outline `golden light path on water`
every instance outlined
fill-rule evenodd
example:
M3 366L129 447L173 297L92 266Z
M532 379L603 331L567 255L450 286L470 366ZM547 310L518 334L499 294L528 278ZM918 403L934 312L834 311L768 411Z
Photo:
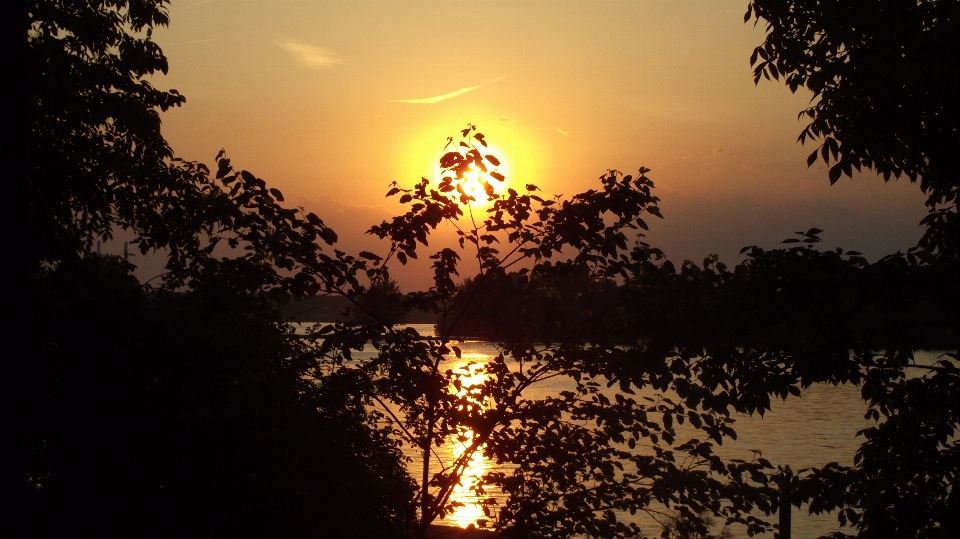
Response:
M483 456L481 448L474 452L467 464L460 481L451 494L450 501L460 504L452 513L447 515L445 520L454 525L465 528L472 524L483 523L490 518L483 510L475 493L475 488L480 480L490 469L490 465ZM454 372L460 375L462 384L457 397L467 397L471 389L483 384L487 377L484 368L489 355L479 353L465 353L453 367ZM446 442L451 454L451 462L461 457L473 441L474 434L472 430L464 428L457 437ZM484 403L473 401L475 405L482 406Z

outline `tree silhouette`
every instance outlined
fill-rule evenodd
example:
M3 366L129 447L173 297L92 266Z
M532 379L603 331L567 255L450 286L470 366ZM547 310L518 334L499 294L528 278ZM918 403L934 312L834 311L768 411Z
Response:
M960 226L956 205L960 187L960 168L955 157L960 149L960 79L956 70L960 49L960 5L953 1L911 0L833 2L821 0L751 0L744 19L766 22L766 41L755 49L751 58L756 82L762 77L782 79L792 91L805 87L813 93L812 105L799 115L810 120L798 138L801 142L820 140L820 146L808 157L808 165L819 159L830 165L829 178L832 183L855 170L872 169L887 179L904 176L919 183L926 196L929 215L922 221L928 228L920 243L922 250L942 259L956 261L960 253Z
M78 3L29 1L16 4L22 88L13 122L18 128L12 221L24 229L25 247L4 260L4 297L20 311L7 331L2 378L2 481L11 536L103 535L420 536L455 507L450 497L473 454L511 465L484 477L477 491L494 488L505 494L494 523L508 537L629 537L644 532L621 515L643 511L665 524L662 535L707 536L711 519L746 525L750 534L774 529L761 518L781 508L776 483L790 481L793 504L808 502L812 512L837 510L841 523L857 525L860 536L956 536L960 372L955 351L932 365L917 365L912 354L932 336L957 346L955 166L944 158L956 143L950 72L935 70L939 51L914 82L904 61L933 44L952 51L955 4L930 1L856 13L839 4L753 1L749 12L771 22L771 34L757 53L757 75L785 76L793 89L805 84L818 95L805 137L824 137L820 158L837 160L830 179L863 166L921 181L931 210L922 251L869 264L856 252L814 250L820 230L800 232L789 249L746 248L744 262L730 269L714 257L677 267L642 239L648 217L662 217L647 168L635 176L608 170L596 188L566 199L544 196L534 184L496 196L491 184L504 179L472 124L447 142L441 181L390 187L406 211L369 231L389 243L382 255L328 249L338 237L317 215L283 206L283 194L219 154L216 169L175 159L159 131L159 111L182 102L180 94L155 90L145 78L167 66L149 31L168 21L162 0ZM713 447L735 437L732 413L762 413L817 382L860 386L871 420L852 468L835 464L794 474L763 459L722 461ZM299 336L284 320L278 306L322 293L351 301L356 318ZM92 243L127 228L139 250L167 255L167 274L149 287L136 282L126 261L91 254ZM399 299L389 265L417 263L434 228L453 226L460 242L423 257L435 276L433 287ZM455 366L462 354L454 337L468 331L474 311L500 341L497 355L484 365ZM436 339L393 325L408 306L438 311L442 319ZM894 18L927 30L916 43L889 41L893 53L877 45ZM467 172L483 172L492 207L480 212L463 184ZM400 442L418 450L417 487L401 467ZM465 451L440 467L434 448L457 438ZM478 271L466 284L456 282L462 257L476 259ZM564 389L533 397L531 390L549 381Z
M507 497L496 514L495 527L508 537L631 537L643 531L617 514L644 512L664 522L673 518L681 532L709 533L699 515L706 510L759 532L768 526L749 512L755 508L769 513L771 493L763 460L722 462L711 449L733 433L725 399L710 401L690 365L665 357L669 350L622 346L617 336L589 330L607 320L600 311L585 324L577 305L573 317L554 318L569 325L550 328L560 339L551 344L538 341L536 316L509 317L516 331L502 333L499 354L483 364L455 366L462 352L452 339L475 306L492 311L526 303L531 294L514 303L499 299L507 282L521 286L528 274L546 294L601 284L617 276L630 278L634 271L660 272L666 263L658 251L637 240L646 215L661 216L645 168L635 178L612 171L600 178L600 187L564 200L539 197L536 186L528 185L524 195L510 188L479 218L470 206L470 195L457 189L466 169L486 167L485 138L469 125L440 161L445 173L434 189L426 178L410 189L394 185L387 196L398 196L408 211L370 230L391 243L385 256L370 256L379 279L389 274L389 262L415 263L432 230L444 224L456 228L460 248L442 248L430 256L435 286L410 298L421 307L439 309L442 321L437 338L424 338L412 329L394 329L384 324L339 324L322 328L314 335L322 355L317 377L330 373L360 381L391 421L398 437L421 453L416 472L420 482L418 538L455 507L450 497L472 457L477 453L510 466L512 471L489 473L476 488L479 494L496 487ZM480 270L467 287L454 286L461 254L477 258ZM465 449L449 462L439 460L434 448L459 439ZM548 379L553 385L562 379L568 390L531 396ZM507 268L524 266L514 275L506 275ZM677 430L685 422L692 430Z
M960 170L954 157L960 148L960 109L957 61L960 56L960 3L947 1L832 2L816 0L752 0L744 18L766 21L767 40L751 56L755 79L783 77L792 92L804 86L814 94L811 106L799 115L810 119L798 140L820 140L820 146L808 157L808 165L819 159L830 165L830 183L863 167L875 170L887 180L904 176L919 183L927 198L926 230L917 247L869 266L856 255L849 260L865 267L854 271L871 280L880 278L886 284L867 293L864 285L816 280L806 289L848 294L843 300L857 311L807 339L813 344L829 342L825 335L853 350L838 347L831 363L850 367L850 374L839 379L860 385L875 426L861 431L864 441L851 469L834 463L800 478L796 499L810 502L810 511L838 510L839 523L856 525L860 537L949 537L957 534L957 472L960 467L955 436L958 427L957 322L960 318L955 301L957 294L960 229L957 202L960 191ZM912 354L935 326L936 344L951 350L934 366L915 365ZM769 278L787 279L795 262L779 257ZM792 256L822 261L812 250L798 248L785 252ZM809 320L816 314L793 309L785 313L798 320ZM838 305L838 298L821 303L821 310ZM768 262L772 253L755 252ZM872 336L856 344L852 337Z
M637 178L612 172L601 177L601 188L563 200L540 197L532 184L524 195L510 189L477 221L456 189L456 166L484 158L472 126L464 130L460 158L447 157L449 175L433 190L426 179L410 190L394 187L387 196L401 195L408 212L371 229L392 243L387 256L377 258L374 270L383 276L392 257L412 264L432 229L445 223L457 228L461 249L444 248L431 255L435 286L410 298L421 306L441 311L437 339L424 339L413 331L351 325L325 328L318 336L328 370L361 379L405 442L420 450L420 534L454 508L448 498L474 452L510 466L511 471L488 474L477 493L497 487L505 497L494 522L509 537L627 537L640 531L620 515L641 510L662 521L666 535L707 536L711 514L724 524L742 523L754 532L774 529L761 516L806 501L813 512L836 511L842 525L857 525L863 538L883 529L906 535L947 537L955 531L956 441L950 438L958 426L956 353L944 354L934 366L915 363L912 353L929 342L957 346L956 273L949 264L925 264L917 257L895 255L870 265L857 251L817 251L821 229L810 229L784 242L797 247L771 250L744 248L745 261L731 269L713 257L676 267L639 237L644 214L660 216L645 168ZM865 438L852 467L836 464L791 473L788 463L721 461L711 447L736 436L731 413L766 413L775 399L797 398L805 387L825 383L860 387L873 426L859 433ZM460 324L501 340L500 353L484 365L452 368L460 352L453 338ZM549 300L570 287L583 289L618 278L618 289L604 308L587 314L577 302L568 314ZM461 253L479 260L479 272L460 287L454 285ZM467 449L451 462L440 462L433 448L459 437ZM532 398L529 390L546 381L570 388ZM791 496L780 503L779 484L790 481ZM624 345L624 334L639 338ZM617 327L609 334L594 328Z
M164 1L47 2L30 0L13 4L21 89L14 116L18 154L12 162L11 204L22 247L4 257L3 295L19 316L5 331L2 380L1 483L7 501L2 525L9 536L182 536L186 535L375 537L400 535L412 513L412 486L400 467L401 455L363 399L343 380L322 384L305 377L314 356L282 318L278 307L292 296L300 297L328 289L352 292L363 265L342 253L322 251L338 238L316 215L284 207L281 193L247 171L234 169L221 153L216 174L203 165L177 160L160 133L159 112L184 101L177 92L155 90L147 76L166 69L166 60L151 38L152 28L168 23ZM141 252L167 256L167 273L147 286L136 282L128 262L91 253L94 240L109 239L117 229L126 229ZM224 257L214 253L222 240Z

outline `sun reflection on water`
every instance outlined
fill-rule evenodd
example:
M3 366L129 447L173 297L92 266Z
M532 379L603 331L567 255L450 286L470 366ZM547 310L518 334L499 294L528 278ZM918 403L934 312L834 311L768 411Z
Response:
M475 494L475 489L483 476L489 471L490 465L482 454L482 449L478 449L471 455L463 473L460 482L452 491L450 501L462 504L455 508L445 519L454 525L465 528L472 524L478 524L490 518L484 513L480 498ZM488 356L484 354L463 354L462 360L453 367L454 372L459 374L462 384L458 392L458 397L467 397L473 406L482 406L486 404L471 396L477 394L480 385L484 383L488 376L484 369ZM445 444L450 453L452 462L460 458L474 441L474 431L463 427L458 437L453 437Z

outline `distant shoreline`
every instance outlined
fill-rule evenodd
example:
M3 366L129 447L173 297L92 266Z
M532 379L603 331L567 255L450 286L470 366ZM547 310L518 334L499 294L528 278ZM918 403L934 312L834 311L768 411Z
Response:
M476 528L461 528L456 526L452 526L437 524L431 524L428 529L426 536L427 539L499 539L501 536L494 531Z

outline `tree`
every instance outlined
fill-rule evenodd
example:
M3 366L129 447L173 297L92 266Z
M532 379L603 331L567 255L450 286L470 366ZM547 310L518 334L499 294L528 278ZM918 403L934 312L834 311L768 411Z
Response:
M930 214L922 221L928 228L920 244L923 250L940 259L956 261L960 253L960 223L957 216L957 201L960 188L960 169L955 158L960 148L960 77L956 66L960 53L960 2L945 0L834 1L830 0L751 0L744 20L766 21L766 41L755 49L751 58L756 82L763 78L783 79L792 92L804 87L813 92L812 105L799 115L810 119L799 137L800 142L821 140L819 147L808 157L808 165L819 159L831 165L829 175L831 183L862 168L873 169L887 180L903 176L920 183Z
M166 59L151 38L151 29L168 22L164 0L127 0L78 3L30 0L14 4L17 61L22 89L14 100L17 152L6 177L16 211L6 216L21 232L23 247L4 257L3 297L19 316L5 331L2 380L1 483L5 494L3 526L11 536L80 534L108 536L159 535L316 536L326 532L355 537L397 536L411 516L412 486L402 471L398 450L364 400L334 378L327 385L304 377L314 357L280 315L278 304L325 289L355 295L363 291L356 276L365 266L341 252L324 253L338 238L316 215L281 205L284 196L248 171L234 169L221 153L215 175L205 165L177 160L160 133L159 112L184 101L177 92L156 90L146 77L166 68ZM91 253L93 240L110 237L118 228L130 231L140 251L166 254L168 271L159 282L141 286L131 274L131 264Z
M151 38L151 28L169 23L163 1L103 1L91 3L58 3L36 0L18 4L26 9L18 35L27 40L25 85L30 91L24 114L28 122L21 158L26 165L22 203L30 212L27 229L39 251L33 256L47 261L88 248L96 237L110 237L115 225L130 226L136 223L135 209L179 187L166 172L172 151L161 136L159 112L184 103L184 98L174 90L160 91L147 82L147 77L167 70L166 58Z
M333 526L338 536L419 535L451 509L450 496L471 455L480 452L513 466L483 479L506 495L496 526L511 537L629 537L642 531L618 518L624 512L644 511L670 525L665 535L706 536L711 515L760 533L773 528L758 515L778 509L776 482L789 476L764 460L722 462L712 447L735 436L731 413L761 413L813 383L859 384L874 420L853 466L798 471L792 502L809 501L813 511L838 510L842 522L856 523L862 537L884 533L940 538L955 535L958 411L956 353L929 367L911 362L931 320L956 335L958 281L954 267L904 255L869 264L853 253L815 251L816 229L800 234L799 248L746 251L747 260L731 270L714 258L677 268L638 234L660 210L645 168L636 177L609 170L597 188L565 199L538 196L536 185L495 197L489 183L503 180L481 134L470 125L442 157L443 179L389 190L408 210L370 230L390 243L384 256L327 249L338 237L317 215L282 206L283 194L218 154L216 170L175 159L159 135L158 110L181 101L174 92L157 92L143 80L166 62L148 37L151 26L167 22L162 0L67 4L34 0L20 5L24 81L22 156L15 188L33 246L6 260L4 288L22 309L3 362L3 482L13 535L62 535L65 529L109 535L318 535L321 526ZM505 332L498 357L468 374L445 363L461 354L452 336L470 308L502 282L516 285L551 317L552 343L539 343L537 321L515 319L520 331ZM392 325L394 309L371 309L362 302L371 287L395 304L388 264L414 262L440 225L456 227L461 245L429 255L435 286L405 298L405 305L438 310L446 321L434 340ZM90 254L90 244L116 227L130 229L140 250L168 253L168 273L152 288L135 282L126 263ZM277 306L318 293L346 297L365 316L300 337L283 320ZM469 170L487 174L485 192L495 200L487 215L477 215L461 182ZM399 467L398 439L420 451L416 516L412 481ZM592 289L606 293L614 280L620 285L615 307L583 317ZM463 454L438 470L432 451L451 437L466 443ZM619 335L592 330L611 316L643 339L625 346ZM457 291L460 254L476 258L480 272ZM532 399L527 390L546 381L564 381L566 390ZM60 92L64 88L93 101L88 110ZM116 341L90 338L105 328L119 332ZM948 260L949 251L938 246L929 252ZM44 326L52 315L64 323Z
M199 535L249 537L400 537L410 517L412 486L401 468L397 446L347 385L335 379L321 385L302 377L313 357L269 304L236 288L237 275L221 269L187 291L144 290L121 259L93 256L67 260L41 278L37 303L46 313L44 343L29 359L33 393L30 430L15 434L42 442L32 446L15 503L18 513L3 524L22 523L21 534L55 537L73 534L113 537Z
M957 329L957 262L960 255L960 221L957 206L960 172L954 156L960 148L960 81L957 70L960 47L960 3L949 1L834 2L819 0L752 0L744 20L766 21L767 37L750 58L756 80L782 77L792 92L804 86L813 93L812 105L799 115L810 119L798 140L821 140L820 146L808 157L808 165L819 159L830 165L830 183L861 168L873 169L887 179L904 176L916 182L927 196L926 232L920 241L905 257L897 254L853 272L885 282L868 294L860 284L814 279L814 290L851 294L844 300L857 309L855 316L836 319L835 326L807 338L811 344L827 343L826 334L835 342L833 359L826 363L849 372L837 381L859 384L876 425L861 432L865 439L852 468L832 465L800 475L797 497L810 503L811 511L837 510L840 523L856 525L860 537L949 537L957 533L957 471L960 467L955 436L958 425ZM799 247L779 255L757 251L757 262L774 263L768 277L788 282L794 263L789 257L807 256L808 261L825 259ZM913 351L922 346L927 327L940 327L938 345L951 350L933 367L913 364ZM795 320L813 320L814 313L792 308L784 313ZM820 305L838 305L838 298ZM873 336L857 343L855 336ZM925 375L907 375L918 370Z
M850 384L859 387L867 408L864 416L877 422L859 433L864 439L850 466L831 463L819 469L800 470L797 478L786 472L774 474L773 480L789 479L793 485L792 504L809 503L810 512L836 511L840 524L857 527L857 537L950 537L956 534L957 473L960 468L956 440L951 437L960 426L957 316L954 299L958 293L955 272L943 267L912 264L903 256L894 256L870 265L856 253L818 252L809 245L766 251L755 247L744 250L749 258L731 271L717 264L684 267L677 277L686 276L687 284L668 276L649 275L650 285L638 291L637 301L666 297L674 306L668 317L640 319L659 335L655 340L677 343L680 356L690 357L699 379L722 380L732 407L741 412L763 413L775 398L789 399L811 384ZM940 345L950 349L933 365L917 364L913 352L923 346L930 327L939 327ZM803 237L816 240L816 231L808 231Z
M402 322L407 310L403 304L403 295L396 280L384 278L376 278L371 281L362 295L353 299L353 304L349 309L350 319L354 321L365 321L369 323L391 326Z
M583 339L604 337L611 341L636 342L635 334L621 322L617 323L616 311L621 305L620 289L612 279L597 278L586 264L549 263L538 265L524 274L513 273L489 275L481 281L466 279L452 299L447 317L440 321L441 326L455 325L453 336L479 337L487 340L509 342L518 341L559 342L574 334Z
M453 285L460 253L448 247L431 256L436 285L413 299L441 311L440 337L424 340L414 332L344 325L318 334L328 370L359 379L394 422L400 437L420 451L420 531L450 510L449 495L474 451L511 466L513 471L489 474L480 489L499 488L507 498L497 516L498 530L510 537L627 537L640 531L619 519L618 512L645 511L663 520L666 535L709 535L709 516L746 524L753 533L774 528L757 515L806 501L813 512L837 511L841 525L856 525L862 538L889 531L903 536L948 537L955 532L956 478L960 463L953 434L959 426L957 353L947 353L934 365L916 364L912 352L933 341L954 349L958 333L956 273L949 264L924 264L919 258L896 254L871 265L857 251L816 251L820 230L811 229L785 241L797 247L771 250L745 248L746 261L731 269L713 257L675 267L662 254L631 231L647 227L642 214L660 215L645 168L637 178L611 172L601 178L601 189L561 200L539 197L535 186L497 198L478 225L457 185L459 171L483 161L482 142L471 125L444 161L448 173L434 190L426 179L412 189L392 188L410 211L371 230L392 243L380 271L393 256L410 264L434 227L450 223L479 262L480 272L461 287ZM859 433L865 438L852 467L833 464L792 474L788 463L720 461L711 446L736 437L731 413L765 413L776 399L790 400L812 384L860 386L873 426ZM613 307L594 314L590 323L601 327L613 320L628 333L590 332L590 325L569 324L555 344L543 344L543 320L573 321L551 303L552 312L540 311L540 302L569 286L569 276L585 269L591 283L619 279ZM472 307L481 309L479 328L502 339L501 353L486 365L453 370L446 361L460 351L451 339L460 323L469 326ZM438 470L432 447L459 436L468 449ZM528 389L547 380L566 380L570 387L546 398L529 398ZM792 491L781 506L779 485L790 482ZM631 332L641 339L625 346L622 336Z
M452 337L472 306L487 303L490 310L510 308L506 303L497 305L496 288L533 276L543 289L554 291L572 288L570 281L602 283L617 276L628 278L633 269L657 273L665 263L660 252L641 242L629 247L636 230L645 229L644 214L661 216L645 168L635 177L611 171L600 178L600 187L564 200L539 197L535 185L527 185L525 195L511 188L502 198L486 190L495 203L477 223L469 194L460 187L468 169L489 172L486 182L503 180L484 151L485 137L469 125L441 158L444 176L434 188L426 178L410 189L394 185L387 196L398 196L408 211L371 229L372 233L391 242L386 256L369 255L380 278L388 274L391 260L412 264L434 228L446 224L457 229L461 249L442 248L430 256L435 286L411 297L420 307L438 309L444 321L437 338L424 338L412 329L397 330L382 324L340 324L323 328L314 335L321 355L317 377L333 374L356 381L390 419L398 437L419 451L419 520L415 536L424 537L430 524L454 508L449 497L475 453L512 466L512 471L487 474L477 492L498 487L507 497L497 514L496 528L508 537L632 537L644 531L618 517L618 513L646 512L658 520L676 522L676 533L709 533L706 522L698 517L705 511L748 526L753 533L769 527L750 510L771 511L765 460L723 462L712 453L714 445L733 435L726 397L714 397L717 381L698 380L690 357L669 359L671 348L627 347L607 334L586 332L588 325L570 324L555 344L538 343L533 316L513 318L517 331L504 333L500 353L485 364L456 368L447 363L462 354ZM454 286L462 251L477 259L480 270L467 287ZM466 447L452 462L438 462L434 448L458 438ZM530 397L530 389L549 380L569 388L543 398ZM591 323L601 324L606 313L600 312ZM506 274L509 267L523 267L513 275Z

